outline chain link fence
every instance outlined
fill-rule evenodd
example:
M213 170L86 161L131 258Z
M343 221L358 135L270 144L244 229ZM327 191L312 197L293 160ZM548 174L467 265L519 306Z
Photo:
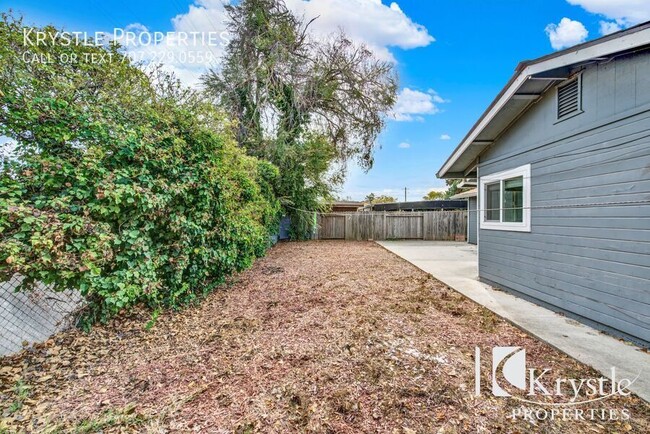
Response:
M79 293L71 290L60 292L56 292L44 285L38 285L33 291L15 292L23 277L15 274L10 281L0 282L0 356L11 354L23 348L25 341L29 344L44 341L53 334L74 325L76 321L76 315L81 308L83 299Z

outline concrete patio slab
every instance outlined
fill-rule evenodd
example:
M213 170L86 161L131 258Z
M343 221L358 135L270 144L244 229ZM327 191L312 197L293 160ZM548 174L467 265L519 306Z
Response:
M466 243L429 241L379 241L380 245L438 279L467 297L484 306L503 318L579 361L592 367L608 378L611 374L611 368L616 367L617 378L637 379L629 389L645 400L650 402L650 355L644 352L638 347L600 332L588 326L547 309L502 291L498 291L477 280L477 247Z

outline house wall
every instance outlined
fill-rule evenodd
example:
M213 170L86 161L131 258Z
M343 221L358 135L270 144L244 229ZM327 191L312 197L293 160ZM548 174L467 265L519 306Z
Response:
M650 54L646 53L619 58L608 63L588 66L582 75L582 114L557 123L555 89L551 89L493 144L480 158L479 172L481 177L531 163L531 232L511 232L480 229L479 275L483 279L589 322L646 344L650 342L650 187ZM639 204L620 204L627 201L647 201Z
M477 197L469 197L468 200L468 243L473 244L477 244Z

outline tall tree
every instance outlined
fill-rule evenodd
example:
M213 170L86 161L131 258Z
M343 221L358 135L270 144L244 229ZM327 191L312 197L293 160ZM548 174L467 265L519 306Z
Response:
M444 199L446 194L446 192L434 190L430 190L423 198L425 200L435 200Z
M385 116L395 103L397 83L392 64L377 59L366 47L352 43L343 33L336 34L324 41L313 38L308 30L311 22L295 16L287 8L283 0L243 0L236 5L227 6L231 36L222 67L208 72L203 78L204 87L238 122L237 136L239 144L251 154L268 160L279 166L281 174L276 191L292 220L293 237L306 237L314 221L310 212L318 209L321 202L330 195L332 187L343 180L347 162L353 160L366 169L372 168L373 154L377 137L385 125Z

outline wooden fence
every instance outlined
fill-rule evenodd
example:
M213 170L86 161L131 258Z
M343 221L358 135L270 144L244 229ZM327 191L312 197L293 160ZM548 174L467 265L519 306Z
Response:
M411 239L430 240L464 241L467 233L467 211L429 211L427 212L362 212L340 213L327 213L318 215L318 228L314 238L319 239L367 240Z

